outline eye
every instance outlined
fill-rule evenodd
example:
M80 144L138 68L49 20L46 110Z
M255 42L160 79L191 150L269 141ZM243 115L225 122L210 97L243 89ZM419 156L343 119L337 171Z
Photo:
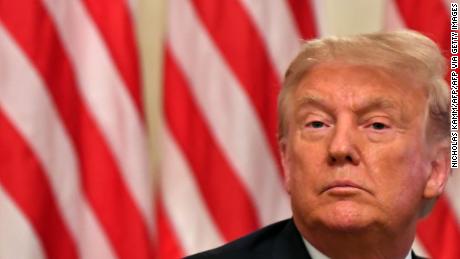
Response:
M379 122L375 122L373 123L369 126L376 130L382 130L388 128L388 126L383 123Z
M325 123L324 123L320 121L313 121L306 124L307 127L316 128L321 128L325 126Z
M385 118L378 117L380 118L373 118L365 124L364 128L366 133L366 135L371 142L375 142L375 143L391 141L395 136L396 130L395 132L396 126L389 118Z

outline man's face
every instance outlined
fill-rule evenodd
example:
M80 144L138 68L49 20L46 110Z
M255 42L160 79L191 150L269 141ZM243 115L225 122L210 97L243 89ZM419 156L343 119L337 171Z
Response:
M428 119L427 97L425 92L421 87L417 88L409 82L375 69L342 64L330 64L316 66L306 75L289 97L286 114L288 126L286 138L281 142L283 166L286 173L286 185L291 197L294 219L306 226L319 226L335 230L351 231L371 228L400 229L404 226L413 225L418 217L423 198L431 198L439 194L429 182L434 166L432 156L426 140L426 127Z

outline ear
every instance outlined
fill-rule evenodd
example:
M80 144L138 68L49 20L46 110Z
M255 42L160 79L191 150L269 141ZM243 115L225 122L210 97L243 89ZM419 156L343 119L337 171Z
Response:
M289 165L289 158L287 148L287 140L284 138L283 138L279 140L279 145L281 160L282 167L283 171L284 179L284 186L288 193L290 194L290 173L288 163Z
M433 150L431 164L431 171L426 183L424 191L424 198L429 199L435 198L442 194L448 179L449 175L451 171L450 164L450 155L449 145L445 143L440 144Z

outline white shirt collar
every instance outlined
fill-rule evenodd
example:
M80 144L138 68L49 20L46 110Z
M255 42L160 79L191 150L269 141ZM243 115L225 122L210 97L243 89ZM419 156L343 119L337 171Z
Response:
M312 259L329 259L329 258L318 250L306 240L306 239L302 237L304 243ZM406 259L412 259L412 256L411 249L405 258Z

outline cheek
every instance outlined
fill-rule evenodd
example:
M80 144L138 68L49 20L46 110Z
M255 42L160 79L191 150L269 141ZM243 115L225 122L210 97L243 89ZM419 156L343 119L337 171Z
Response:
M324 171L322 167L324 163L325 158L324 152L320 146L316 145L307 144L304 142L297 145L293 145L290 151L289 167L290 181L289 185L291 190L297 190L298 192L305 193L315 189L316 183L321 180L321 176L323 171Z
M413 144L397 145L383 149L377 149L370 155L369 164L372 173L371 178L376 188L376 192L387 205L394 204L399 207L406 206L414 206L407 203L419 200L423 191L424 178L426 167L425 162L420 154L421 147Z

